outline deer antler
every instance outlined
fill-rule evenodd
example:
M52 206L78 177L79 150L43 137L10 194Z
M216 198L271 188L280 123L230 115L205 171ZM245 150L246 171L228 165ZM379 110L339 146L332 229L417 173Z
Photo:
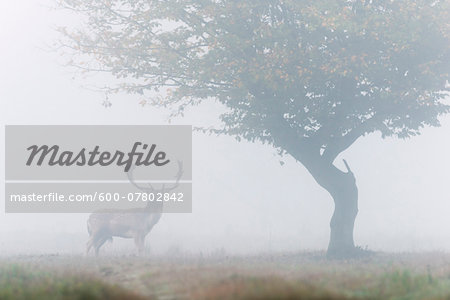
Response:
M165 185L164 183L161 190L157 190L149 183L147 183L148 187L147 188L139 185L135 182L134 178L133 173L135 166L135 165L127 172L127 176L130 183L134 185L137 189L147 192L153 192L162 191L160 192L170 191L178 187L179 183L180 180L184 172L183 167L183 163L182 161L178 161L178 172L175 177L176 181L173 186L172 186L167 189L166 190Z
M172 186L167 189L165 188L165 184L163 184L163 191L170 191L178 187L179 183L180 180L184 172L183 167L183 163L182 161L178 161L178 172L175 177L176 179L176 180L173 186Z

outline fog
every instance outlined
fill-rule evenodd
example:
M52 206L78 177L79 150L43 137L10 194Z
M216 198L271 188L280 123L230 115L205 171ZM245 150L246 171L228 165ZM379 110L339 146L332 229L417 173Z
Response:
M151 253L175 252L204 253L251 253L320 250L326 250L329 236L329 221L333 211L333 201L329 194L318 185L302 165L289 156L280 157L274 148L257 143L237 142L233 137L208 135L194 131L193 136L193 212L189 214L165 214L147 238L147 247ZM450 151L450 117L441 118L442 127L424 129L421 136L406 140L384 139L377 133L361 138L335 160L335 164L343 169L342 158L346 159L355 174L359 191L359 210L355 228L355 244L374 250L391 251L450 251L450 187L449 183ZM19 124L167 124L169 112L148 106L142 107L138 96L121 94L110 96L111 107L102 106L105 95L88 87L102 84L108 77L82 75L63 65L64 59L51 47L58 37L55 26L74 22L66 12L51 9L53 1L0 1L0 125ZM59 253L83 253L88 235L86 229L87 214L5 214L4 209L4 183L0 188L1 201L0 232L0 254ZM212 102L188 110L185 117L172 120L171 124L214 125L222 108ZM115 238L113 244L107 244L104 251L112 253L133 248L132 241ZM1 162L4 169L4 130L1 130ZM5 180L3 171L0 179Z

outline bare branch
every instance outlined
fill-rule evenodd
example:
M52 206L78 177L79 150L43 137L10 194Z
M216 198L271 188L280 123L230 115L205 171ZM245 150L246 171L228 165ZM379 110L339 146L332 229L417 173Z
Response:
M353 174L353 173L350 168L346 160L344 158L343 161L347 170L347 173L352 174Z

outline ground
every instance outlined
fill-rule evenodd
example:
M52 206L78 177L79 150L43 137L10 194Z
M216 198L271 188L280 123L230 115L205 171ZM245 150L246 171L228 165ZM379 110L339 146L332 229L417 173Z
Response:
M450 299L450 253L395 254L377 253L372 256L361 259L344 261L328 261L323 252L307 253L268 254L255 256L197 255L179 254L175 256L147 256L141 257L126 255L103 256L98 258L80 256L58 255L5 256L0 258L0 299L180 299Z

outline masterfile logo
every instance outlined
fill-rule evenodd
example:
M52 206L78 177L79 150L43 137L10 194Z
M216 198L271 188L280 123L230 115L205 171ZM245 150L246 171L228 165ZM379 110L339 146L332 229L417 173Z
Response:
M124 173L129 171L133 166L135 179L148 180L164 180L173 179L173 175L177 170L177 161L183 161L184 172L182 180L192 180L192 127L184 125L165 126L161 125L150 126L128 125L88 125L82 126L72 125L54 126L50 125L38 126L7 125L5 129L6 159L6 180L121 180L126 179Z
M192 126L72 126L35 126L9 125L5 128L6 161L5 212L89 212L100 209L119 208L130 208L133 203L164 201L164 212L190 212L192 208L191 201L192 185ZM176 179L176 187L170 192L150 192L144 187L155 181L167 188Z
M102 166L107 166L115 163L119 166L124 166L124 172L128 172L133 164L138 167L142 165L149 166L153 164L156 166L163 166L170 162L170 160L166 158L166 153L162 151L159 151L154 155L156 144L149 146L140 142L135 142L131 151L125 154L123 151L116 150L113 155L110 151L99 152L100 146L95 146L93 150L89 151L83 148L77 153L70 151L60 151L60 147L56 145L51 146L45 145L41 146L33 145L26 149L30 151L30 155L26 163L27 166L32 165L35 158L37 159L36 165L41 166L47 157L47 164L50 166L56 165L65 166L71 166L73 165L82 166L86 165L91 166L98 164ZM143 152L137 151L141 145ZM137 159L134 161L134 156Z

